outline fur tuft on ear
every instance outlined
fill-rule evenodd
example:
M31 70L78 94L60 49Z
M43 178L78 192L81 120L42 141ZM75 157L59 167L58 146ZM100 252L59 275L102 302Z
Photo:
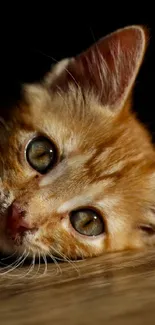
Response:
M93 45L87 50L73 59L63 60L55 66L53 72L45 79L47 84L52 88L58 87L59 89L66 90L72 82L83 90L91 90L99 97L102 102L102 104L107 106L111 109L118 109L122 108L130 93L142 62L146 48L147 40L147 33L143 27L139 26L130 26L116 31L103 38Z

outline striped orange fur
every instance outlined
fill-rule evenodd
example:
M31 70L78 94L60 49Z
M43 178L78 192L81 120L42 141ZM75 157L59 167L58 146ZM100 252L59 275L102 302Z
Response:
M23 86L23 100L15 107L8 111L1 110L0 146L1 152L0 162L1 174L1 205L0 248L7 253L16 250L20 253L27 252L31 255L36 254L50 254L64 256L74 259L99 255L109 251L142 248L155 244L155 154L149 134L136 118L131 109L131 97L134 84L145 53L147 42L147 33L142 26L129 26L113 33L102 39L76 58L66 59L58 63L45 77L41 83ZM36 134L42 134L55 143L59 154L59 158L56 165L45 175L41 175L29 166L25 158L25 146ZM92 208L99 212L105 225L105 231L101 235L92 237L79 234L70 224L69 215L71 211L83 207ZM35 233L25 232L20 241L11 240L7 233L7 220L11 205L15 200L24 212L24 221L37 230Z

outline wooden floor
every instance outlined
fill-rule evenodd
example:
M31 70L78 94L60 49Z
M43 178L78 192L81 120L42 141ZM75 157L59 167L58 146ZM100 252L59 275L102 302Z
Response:
M118 325L131 325L155 324L155 253L151 252L148 253L137 253L135 254L127 253L123 255L119 254L109 255L80 262L77 262L72 265L65 263L60 263L61 271L56 274L56 266L51 263L48 267L48 271L46 275L39 277L44 270L43 265L39 271L35 265L35 271L24 277L29 268L26 266L11 274L0 276L0 324L16 325L20 324L55 325L64 324L88 325L104 324L109 325L113 324Z

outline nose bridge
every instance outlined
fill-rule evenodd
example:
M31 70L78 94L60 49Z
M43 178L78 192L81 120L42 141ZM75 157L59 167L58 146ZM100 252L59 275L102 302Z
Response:
M17 221L21 218L24 217L25 213L25 212L21 207L19 203L15 200L12 204L10 208L9 215L11 215L12 219L12 220Z
M18 234L22 235L26 231L34 229L30 221L30 220L25 219L25 216L26 212L21 206L19 202L15 200L9 208L7 219L7 231L9 235L10 235L12 239L15 239L17 235Z
M25 197L29 198L30 197L34 194L37 189L38 189L39 179L38 175L34 176L36 177L32 177L30 180L29 178L25 180L25 179L19 184L17 184L14 188L14 186L12 183L10 186L11 190L14 194L14 199L20 200L21 199Z
M36 190L38 187L38 180L33 179L32 181L26 183L19 187L17 186L13 186L13 184L8 182L5 182L0 179L0 213L4 214L6 213L8 214L7 210L8 211L12 205L15 207L15 203L16 201L16 206L17 207L17 202L21 209L23 209L27 210L28 205L31 200L35 195L37 191ZM14 208L14 212L16 210L17 213L17 210L18 209ZM19 208L18 211L19 213Z

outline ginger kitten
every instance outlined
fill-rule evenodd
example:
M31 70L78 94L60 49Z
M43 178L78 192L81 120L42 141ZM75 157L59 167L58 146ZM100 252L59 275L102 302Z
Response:
M66 59L56 64L41 83L23 86L23 100L15 107L8 111L0 110L0 148L1 152L0 161L1 185L0 208L0 250L8 254L15 251L23 256L44 255L65 256L74 259L99 255L109 251L142 248L155 243L155 154L148 133L136 119L130 108L131 92L145 53L147 39L146 30L139 26L130 26L113 33L102 39L87 50L73 59Z

